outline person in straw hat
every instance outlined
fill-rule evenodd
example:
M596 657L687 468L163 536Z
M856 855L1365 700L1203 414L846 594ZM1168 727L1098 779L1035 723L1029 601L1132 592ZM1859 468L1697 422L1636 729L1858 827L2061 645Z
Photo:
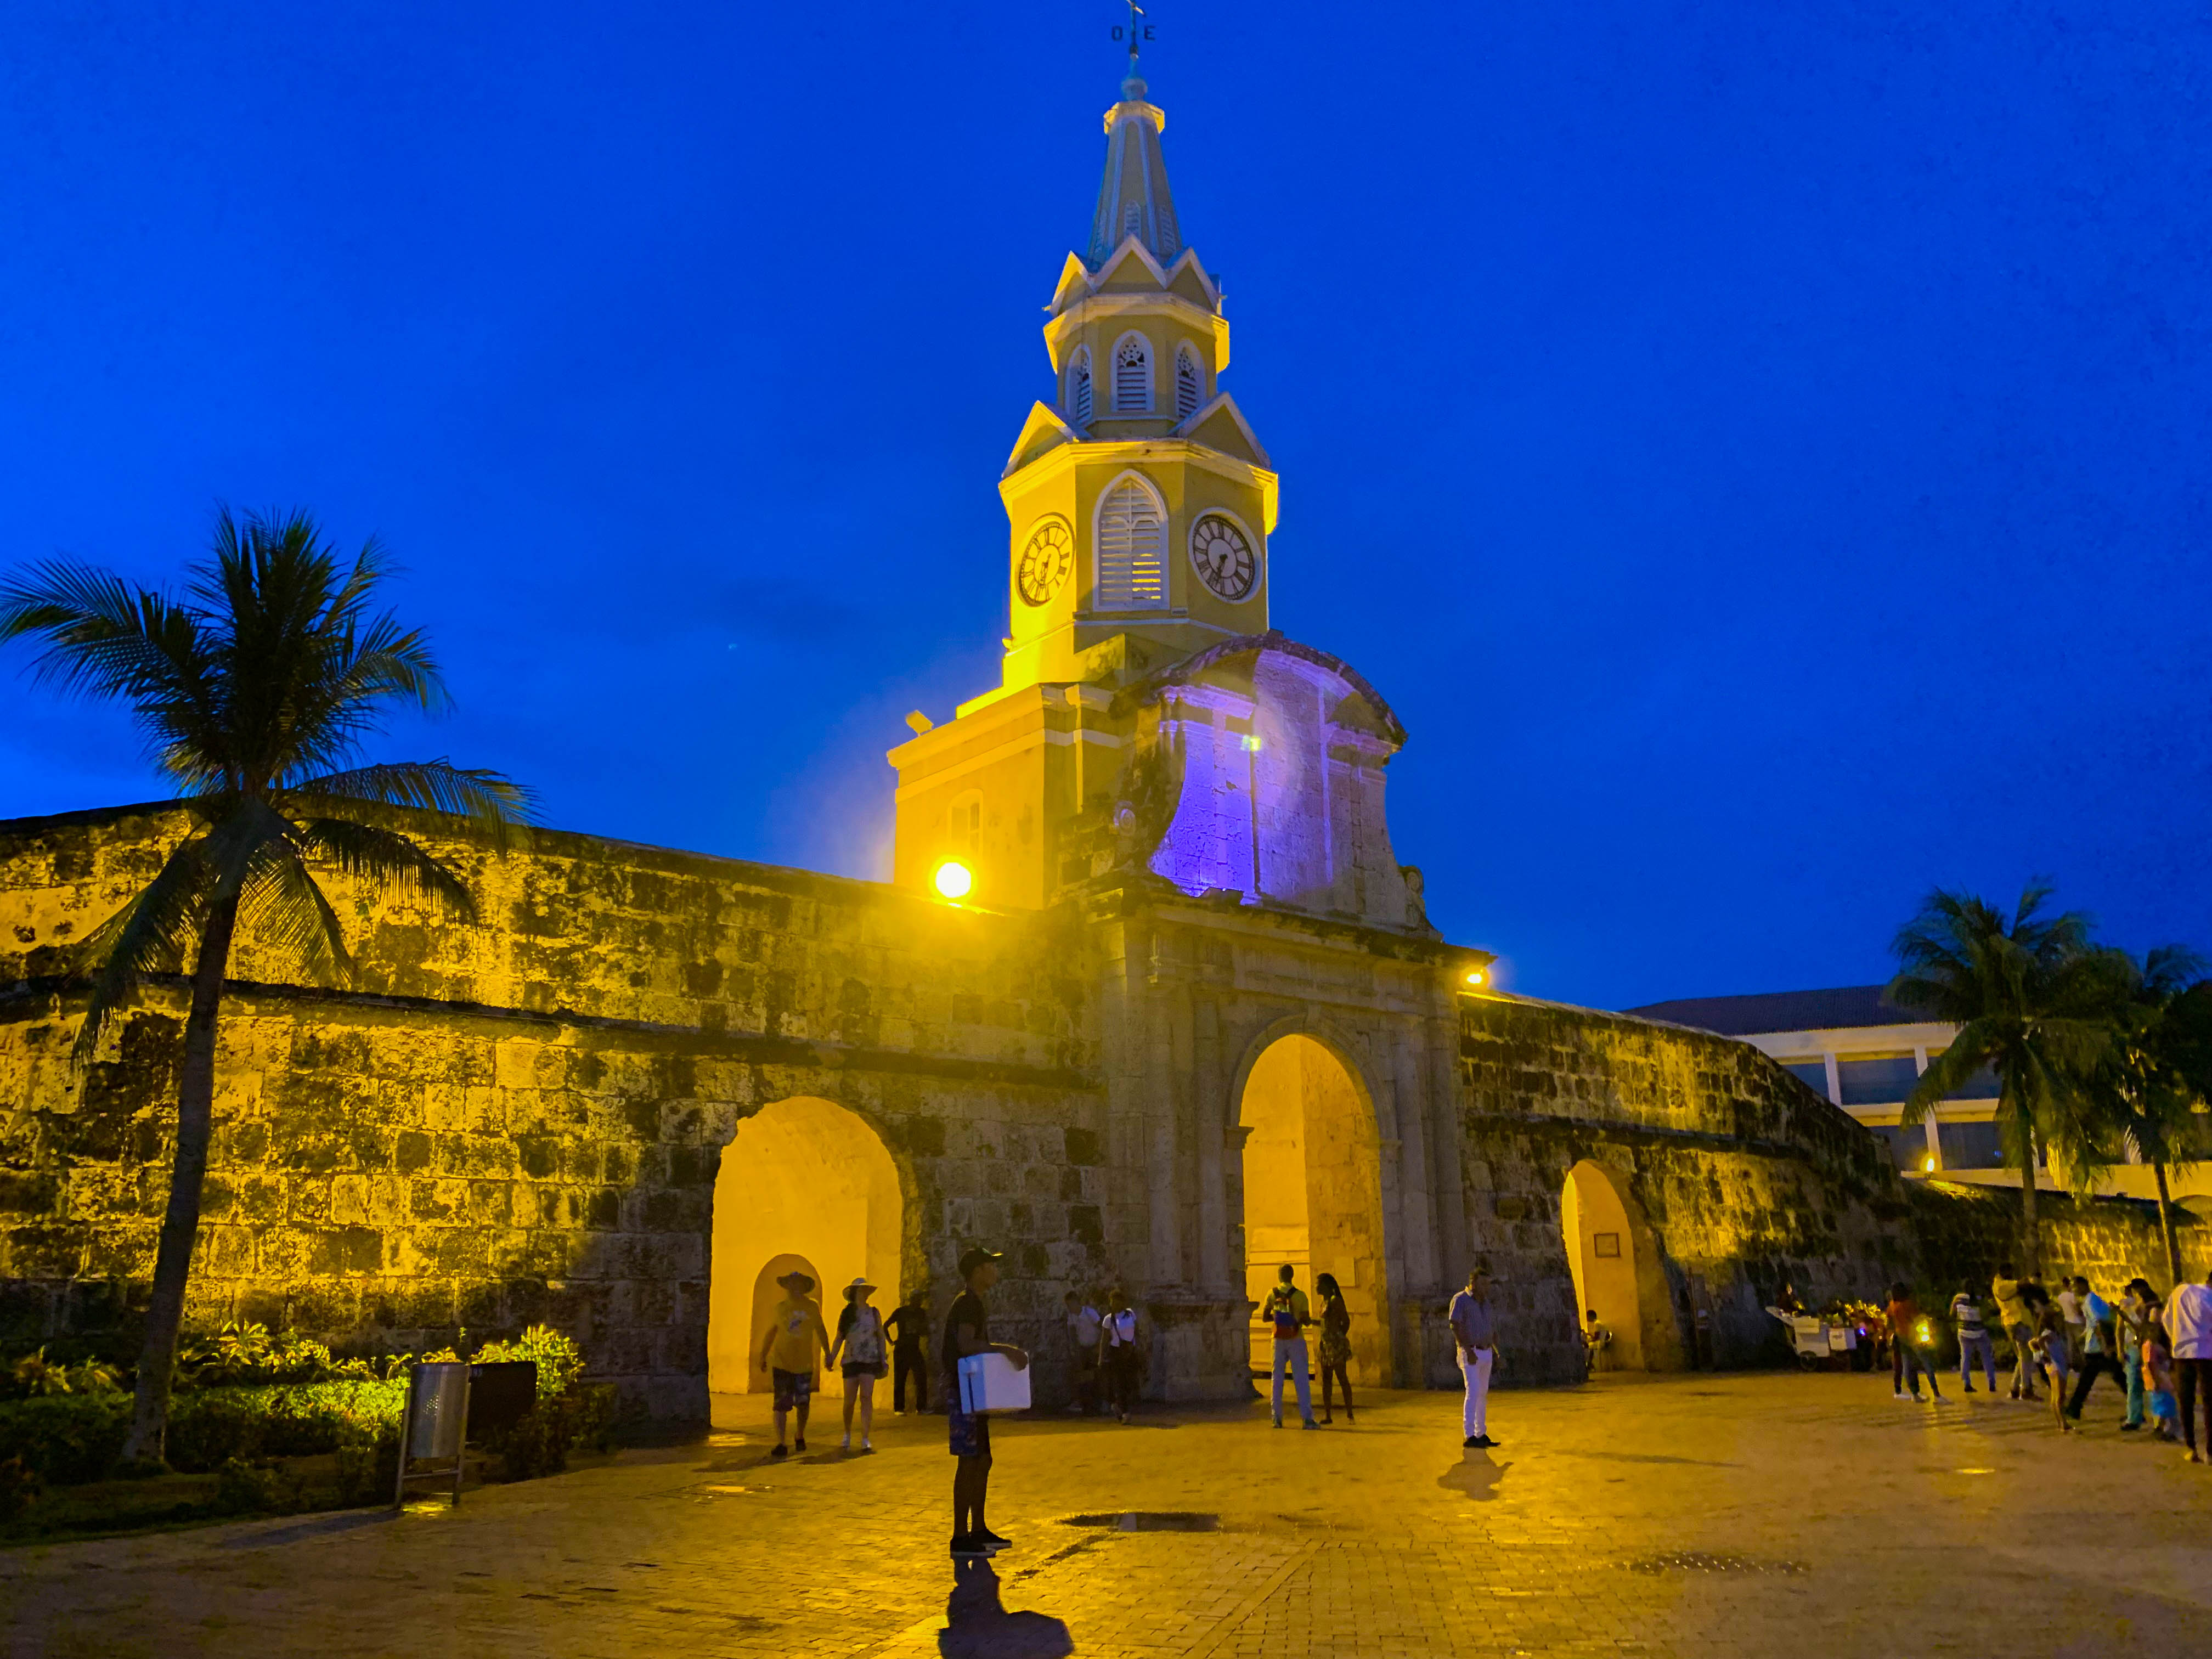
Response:
M882 1315L867 1299L878 1287L860 1274L845 1288L845 1301L827 1363L836 1367L842 1352L844 1433L839 1450L850 1451L855 1402L860 1407L862 1452L872 1452L872 1392L875 1382L887 1370L885 1332Z
M810 1296L816 1285L811 1275L797 1270L781 1275L776 1282L787 1293L773 1310L768 1336L760 1355L760 1367L771 1371L776 1443L770 1455L775 1460L787 1457L786 1432L787 1414L796 1413L795 1449L803 1453L817 1355L830 1345L818 1308Z

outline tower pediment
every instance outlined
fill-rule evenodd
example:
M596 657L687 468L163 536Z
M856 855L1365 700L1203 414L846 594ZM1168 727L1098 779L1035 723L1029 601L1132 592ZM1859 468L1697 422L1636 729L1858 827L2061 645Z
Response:
M1002 477L1010 476L1059 446L1078 441L1080 436L1052 407L1040 401L1033 404L1002 471Z
M1273 463L1229 393L1221 392L1175 428L1172 435L1202 444L1261 468L1273 471Z

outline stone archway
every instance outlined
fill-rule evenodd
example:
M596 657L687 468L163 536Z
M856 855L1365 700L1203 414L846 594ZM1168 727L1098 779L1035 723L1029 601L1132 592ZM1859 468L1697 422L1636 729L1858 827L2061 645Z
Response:
M1600 1369L1632 1371L1680 1369L1680 1340L1668 1341L1671 1307L1656 1243L1639 1206L1613 1170L1585 1158L1571 1166L1565 1181L1560 1206L1561 1229L1576 1293L1575 1318L1578 1328L1591 1310L1613 1335L1599 1363Z
M816 1278L826 1318L833 1331L842 1286L861 1273L880 1286L878 1304L899 1293L905 1207L898 1170L879 1135L858 1115L824 1098L796 1096L774 1103L742 1121L723 1153L714 1183L709 1281L708 1347L709 1389L715 1393L765 1392L769 1378L755 1366L767 1310L780 1296L773 1279L795 1265Z
M1243 1241L1247 1297L1262 1303L1285 1263L1295 1268L1298 1285L1311 1297L1320 1273L1335 1276L1352 1316L1351 1375L1365 1386L1389 1386L1392 1379L1392 1337L1380 1176L1380 1146L1372 1103L1355 1070L1329 1045L1303 1033L1291 1033L1270 1042L1247 1069L1239 1097L1238 1123L1245 1133L1243 1152ZM1271 1360L1270 1334L1255 1316L1250 1337L1254 1370L1265 1374Z

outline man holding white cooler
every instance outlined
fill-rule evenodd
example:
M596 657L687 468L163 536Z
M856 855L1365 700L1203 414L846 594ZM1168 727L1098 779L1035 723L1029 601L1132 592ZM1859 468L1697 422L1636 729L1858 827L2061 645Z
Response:
M1486 1269L1479 1263L1472 1269L1467 1287L1455 1297L1449 1313L1466 1389L1463 1423L1466 1449L1489 1449L1498 1444L1486 1433L1486 1395L1496 1355L1493 1317Z
M985 1512L992 1460L988 1416L981 1410L971 1410L962 1387L961 1360L975 1355L1000 1354L1018 1370L1027 1369L1028 1354L1018 1346L990 1341L983 1297L997 1282L1002 1255L977 1245L963 1254L958 1264L964 1286L948 1313L943 1352L948 1403L949 1449L957 1461L952 1497L953 1519L951 1554L957 1559L987 1557L1011 1545L1011 1540L989 1530Z

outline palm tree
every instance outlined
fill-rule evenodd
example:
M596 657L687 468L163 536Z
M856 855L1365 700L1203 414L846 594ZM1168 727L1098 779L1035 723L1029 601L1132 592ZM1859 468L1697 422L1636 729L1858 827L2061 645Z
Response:
M2154 950L2139 963L2122 954L2112 1015L2118 1039L2089 1081L2095 1103L2109 1128L2154 1172L2171 1284L2179 1284L2183 1277L2168 1180L2169 1170L2184 1170L2198 1162L2199 1104L2212 1094L2212 981L2205 980L2203 961L2184 946L2166 945Z
M1892 1002L1960 1028L1948 1048L1932 1058L1905 1104L1903 1122L1913 1126L1984 1066L1994 1072L1999 1085L1998 1121L2004 1150L2022 1179L2022 1250L2030 1275L2040 1275L2036 1176L2039 1148L2049 1146L2060 1165L2081 1180L2100 1156L2093 1121L2076 1082L2108 1049L2111 970L2106 954L2090 945L2090 920L2077 911L2046 917L2039 914L2052 889L2044 881L2030 881L2010 918L1982 898L1942 890L1933 891L1893 943L1901 969L1887 988Z
M0 584L0 642L23 636L42 641L34 677L65 693L128 705L156 763L177 785L192 827L145 886L83 942L83 963L95 975L76 1051L81 1065L148 975L190 972L190 1003L179 1077L173 1171L156 1255L126 1460L141 1464L161 1461L171 1383L209 1154L218 1023L232 945L240 931L295 957L310 977L330 978L350 969L337 915L316 877L320 869L374 890L401 890L471 916L472 897L456 874L410 839L394 807L459 814L503 833L530 814L527 793L500 775L435 761L358 764L358 744L387 702L437 712L450 702L422 635L370 607L389 564L374 540L344 564L307 514L239 517L219 511L210 556L192 567L181 594L137 587L112 574L63 560L29 566Z

